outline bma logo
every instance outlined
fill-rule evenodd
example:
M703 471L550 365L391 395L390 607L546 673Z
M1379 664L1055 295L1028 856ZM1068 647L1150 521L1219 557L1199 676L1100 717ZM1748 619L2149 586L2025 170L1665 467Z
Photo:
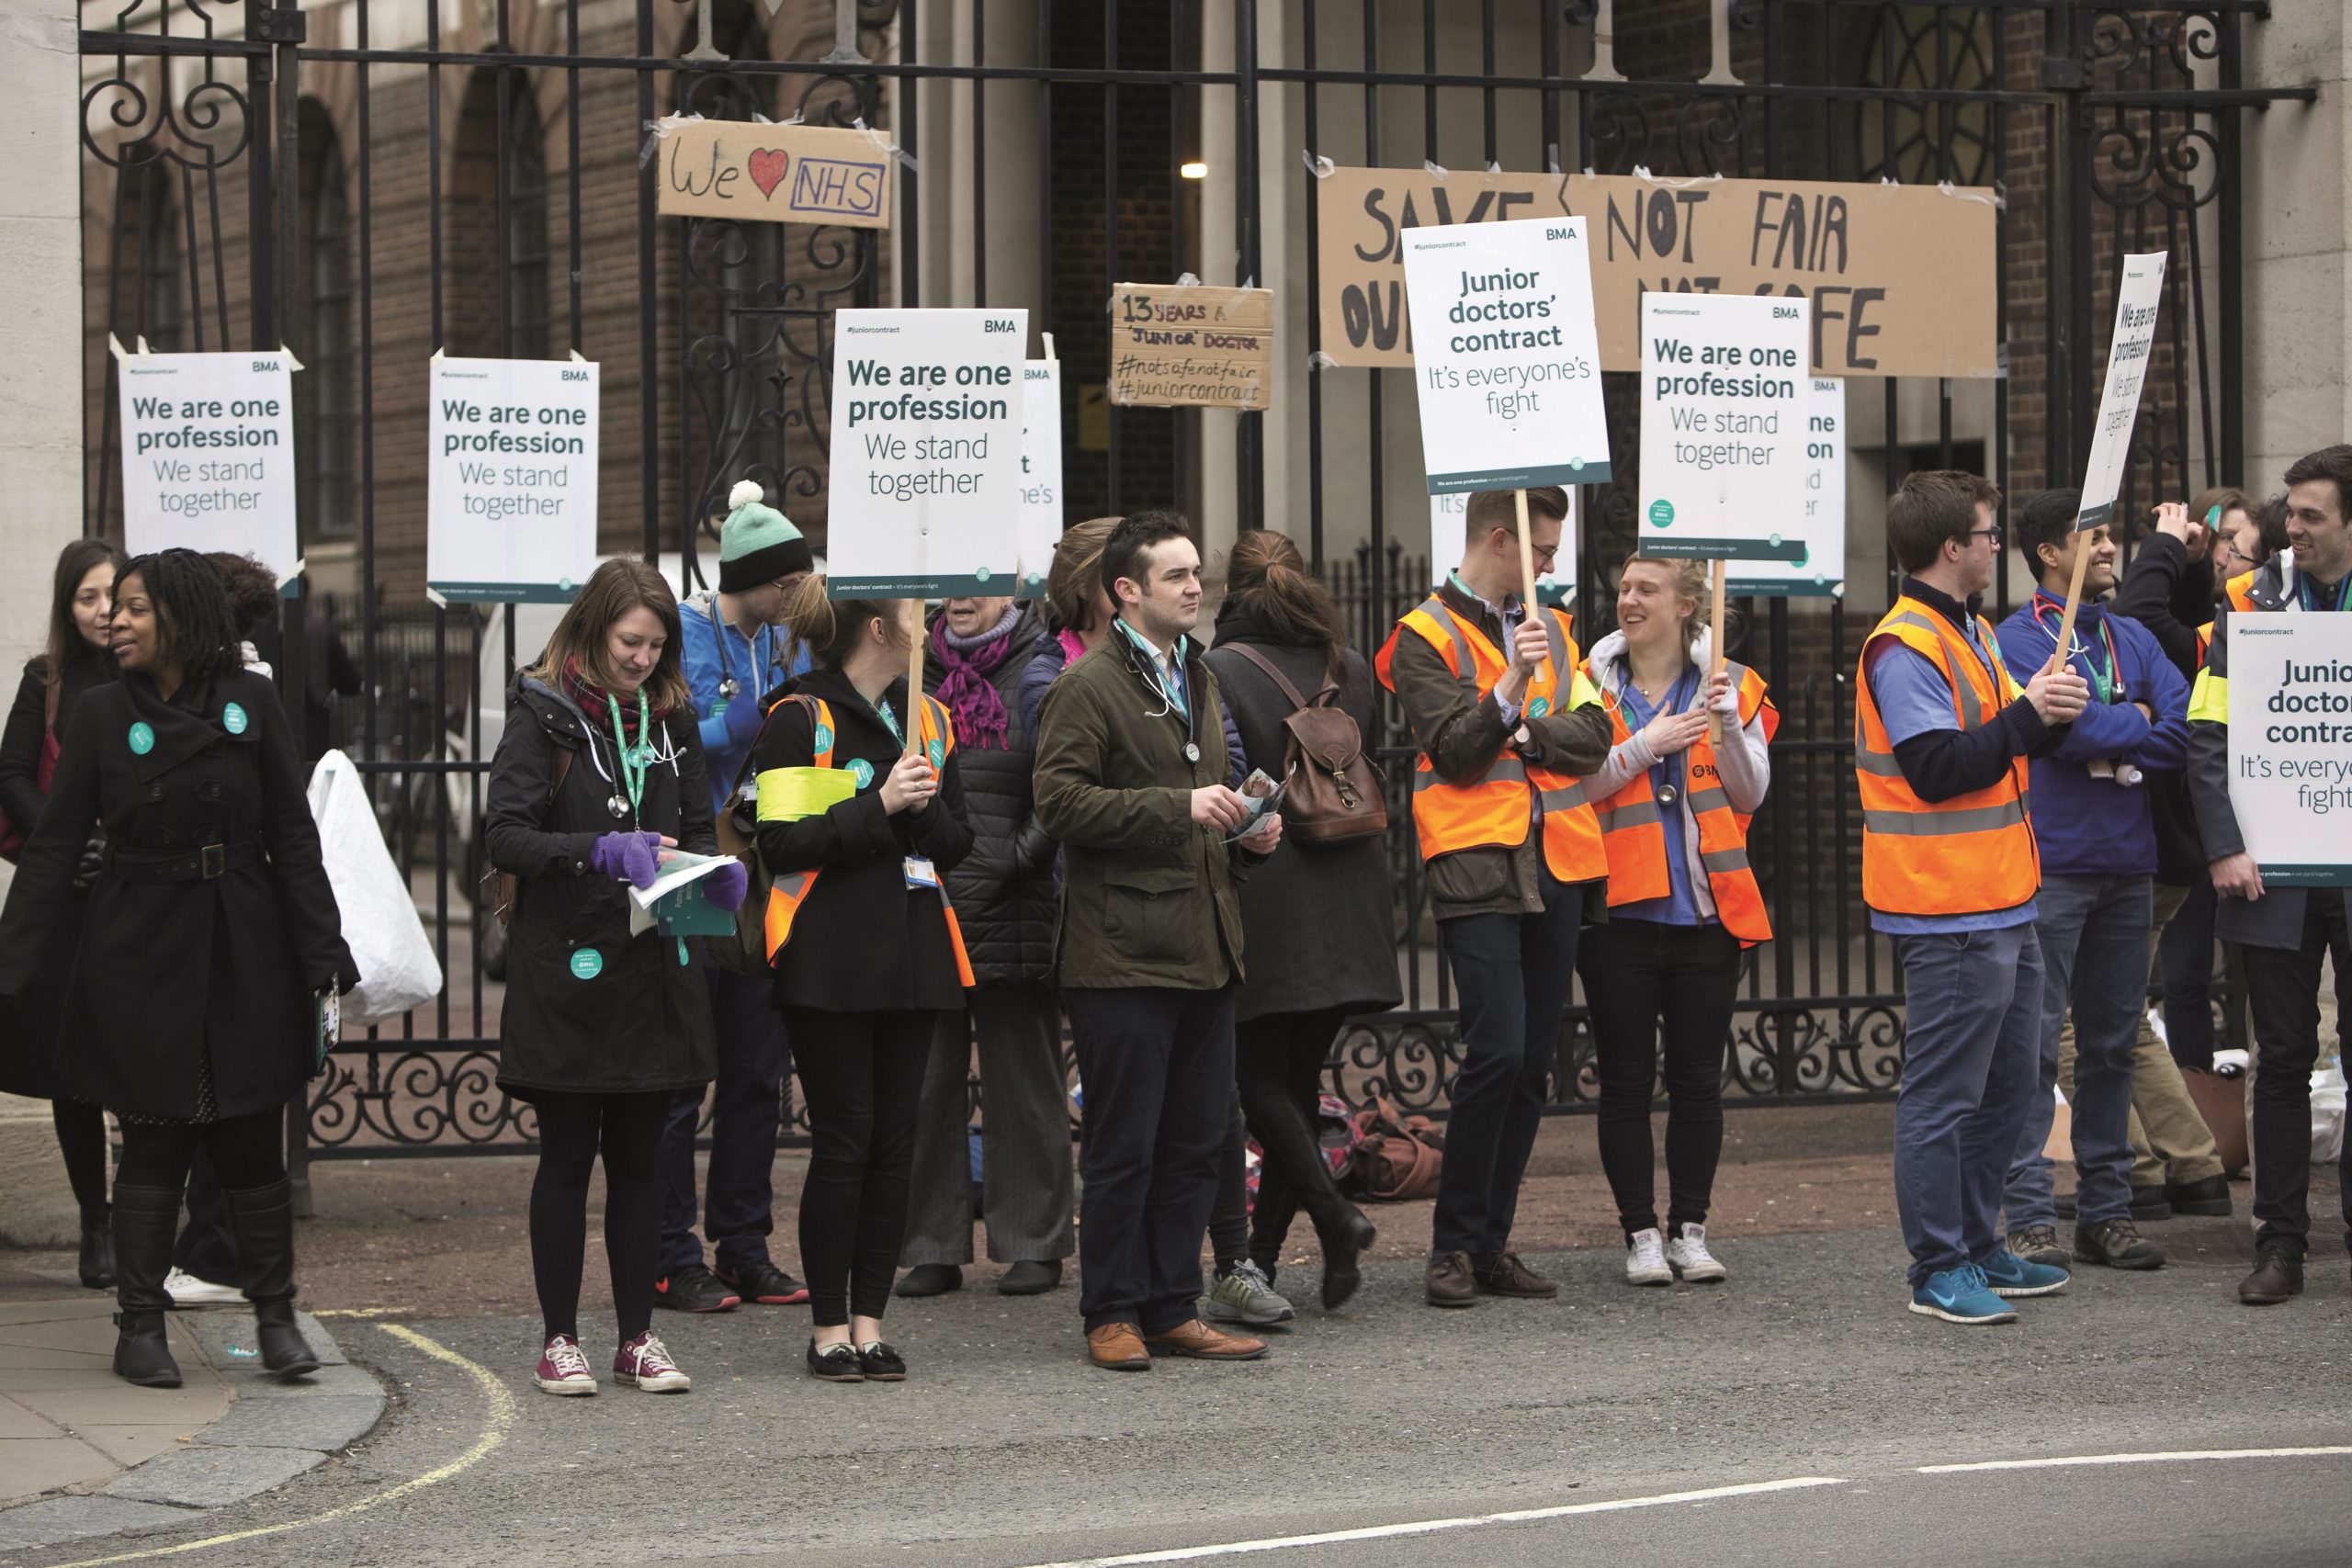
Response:
M1015 324L1012 321L990 318L983 321L984 333L1010 333L1015 331Z
M1798 308L1791 307L1774 306L1772 315L1775 320L1785 319L1795 319L1802 313Z

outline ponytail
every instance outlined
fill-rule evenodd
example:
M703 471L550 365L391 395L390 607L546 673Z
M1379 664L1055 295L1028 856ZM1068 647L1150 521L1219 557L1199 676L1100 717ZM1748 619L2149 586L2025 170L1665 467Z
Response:
M1327 680L1336 684L1340 680L1346 633L1344 615L1327 586L1310 573L1295 542L1279 531L1257 529L1243 533L1227 556L1227 598L1285 644L1319 649L1325 656Z
M906 645L899 602L871 599L835 600L828 597L826 578L812 572L793 580L786 587L783 623L795 647L807 649L814 664L835 667L853 650L867 622L878 618L888 626L893 645L902 648Z

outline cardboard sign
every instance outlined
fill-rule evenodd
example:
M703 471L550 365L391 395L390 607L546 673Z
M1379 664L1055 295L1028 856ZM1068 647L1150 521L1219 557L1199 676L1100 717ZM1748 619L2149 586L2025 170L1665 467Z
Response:
M1025 598L1040 595L1062 528L1062 451L1059 361L1033 359L1025 362L1023 413L1020 454L1020 594Z
M1650 294L1642 299L1643 365L1640 397L1640 504L1637 547L1645 555L1665 558L1791 559L1805 548L1796 535L1804 498L1806 420L1811 400L1804 302L1770 297Z
M1416 375L1428 485L1430 493L1608 482L1611 466L1594 332L1584 221L1556 219L1412 231L1403 237L1406 270L1418 283L1410 303L1423 349Z
M1275 329L1273 298L1269 289L1124 283L1115 285L1112 298L1110 402L1124 406L1194 406L1264 411L1270 404Z
M442 357L429 364L427 587L451 603L569 603L597 565L599 367L593 362Z
M133 557L170 547L250 554L264 562L282 581L293 577L299 559L289 361L282 352L125 355L119 367L125 547Z
M1453 171L1442 180L1423 170L1337 168L1317 183L1321 349L1337 366L1400 367L1412 364L1416 336L1408 334L1402 239L1420 226L1487 224L1573 214L1588 218L1602 369L1639 369L1638 300L1644 292L1779 295L1810 300L1814 369L1821 374L1976 378L2001 374L1995 292L1996 214L1994 191L1803 181L1728 179L1662 182L1636 175L1543 175Z
M833 349L828 583L831 597L932 598L1013 594L1019 587L1022 425L1025 400L1026 310L844 309L837 311Z
M2228 626L2230 797L2238 826L2267 885L2292 886L2352 886L2352 615L2288 614L2231 615Z
M1466 509L1470 496L1463 491L1430 497L1431 533L1430 569L1432 588L1442 584L1461 563L1466 549ZM1568 509L1563 521L1560 542L1551 569L1537 575L1537 592L1540 603L1559 604L1573 595L1578 570L1577 534L1579 491L1574 486L1566 488Z
M1800 547L1791 559L1738 559L1730 565L1726 592L1734 595L1843 597L1846 565L1846 490L1845 382L1834 378L1813 377L1810 381L1802 516L1792 536Z
M2117 307L2107 372L2082 490L2082 509L2075 524L2078 531L2095 528L2109 521L2130 455L2130 442L2154 338L2168 253L2126 255L2117 292Z
M744 220L887 228L889 222L893 157L889 138L879 131L673 117L659 124L657 212L665 216L715 217Z

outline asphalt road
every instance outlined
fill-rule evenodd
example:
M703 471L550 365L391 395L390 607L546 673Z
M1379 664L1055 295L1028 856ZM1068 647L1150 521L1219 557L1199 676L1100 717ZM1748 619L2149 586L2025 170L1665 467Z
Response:
M1959 1329L1903 1312L1899 1242L1890 1231L1724 1242L1729 1285L1632 1291L1610 1252L1538 1258L1566 1283L1559 1303L1496 1303L1442 1315L1419 1304L1417 1269L1381 1264L1349 1317L1311 1317L1252 1366L1163 1363L1148 1375L1102 1374L1082 1363L1073 1290L1026 1302L970 1293L895 1307L890 1324L915 1372L904 1385L820 1386L800 1369L806 1315L784 1308L657 1324L697 1387L665 1398L608 1385L597 1399L552 1401L529 1387L537 1324L510 1317L339 1319L345 1348L387 1377L395 1412L346 1458L192 1530L28 1555L34 1565L103 1559L315 1568L322 1564L591 1565L716 1560L807 1568L921 1562L928 1568L1012 1568L1139 1554L1215 1562L1244 1555L1215 1549L1338 1530L1368 1535L1273 1551L1266 1560L1304 1568L1578 1562L1973 1564L2019 1558L2095 1564L2340 1563L2352 1560L2352 1453L1936 1473L1921 1466L2153 1452L2352 1446L2352 1280L2331 1233L2300 1302L2258 1313L2233 1303L2247 1240L2243 1217L2158 1226L2176 1260L2156 1275L2087 1274L2008 1328ZM1826 1483L1671 1502L1645 1499L1804 1480ZM157 1560L144 1552L255 1529L268 1531Z

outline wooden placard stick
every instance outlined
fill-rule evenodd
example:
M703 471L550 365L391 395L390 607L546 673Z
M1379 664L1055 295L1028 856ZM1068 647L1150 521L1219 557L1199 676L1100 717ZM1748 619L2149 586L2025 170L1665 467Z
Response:
M1537 606L1528 497L1524 487L1514 491L1522 588L1522 602L1526 614L1532 617L1537 613ZM1544 668L1539 663L1538 673Z
M1708 691L1711 694L1713 678L1724 671L1726 660L1725 606L1727 577L1727 561L1718 559L1711 563L1711 604L1712 652ZM1726 727L1723 716L1711 706L1711 695L1701 699L1709 704L1709 739L1712 746L1719 748L1724 744Z
M904 600L902 615L908 630L910 645L908 678L909 689L905 738L906 755L922 755L922 751L920 719L925 647L922 598Z
M2055 671L2066 666L2090 552L2078 527L2071 581L2049 669Z

